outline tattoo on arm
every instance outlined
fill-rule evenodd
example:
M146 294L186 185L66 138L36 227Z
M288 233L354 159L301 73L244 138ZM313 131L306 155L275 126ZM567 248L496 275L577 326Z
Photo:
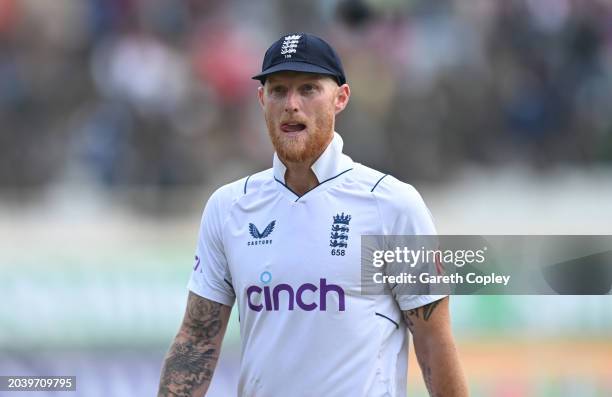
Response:
M220 350L220 333L224 327L221 310L230 310L221 304L200 297L190 292L188 300L186 312L181 331L170 348L165 360L161 376L158 396L190 396L193 391L201 387L206 383L211 381Z
M423 311L423 317L425 321L428 321L433 313L435 309L441 301L442 300L438 300L433 302L432 302L422 307Z
M413 336L414 348L416 358L422 373L424 382L430 397L447 397L451 396L462 397L468 397L469 393L466 380L462 372L457 351L450 330L450 319L448 311L448 297L447 297L411 310L402 311L403 318Z
M439 385L440 377L439 368L429 361L429 356L423 352L424 344L417 345L417 339L422 340L415 332L419 323L428 322L431 318L436 309L444 300L440 299L420 307L413 309L403 311L403 317L408 327L415 337L415 350L417 361L422 371L424 382L430 397L441 397L444 392L440 390ZM436 374L433 373L435 368Z
M422 368L423 376L426 387L431 397L440 397L440 395L434 392L432 378L432 371L431 367L427 366L426 366Z
M412 317L417 317L418 319L418 310L414 309L406 311L403 312L403 314L404 321L405 321L410 331L413 332L414 330L414 323L411 318Z
M433 313L436 307L442 300L437 300L435 301L420 307L413 309L403 311L403 318L411 332L415 331L414 330L414 323L413 319L418 319L422 317L424 321L428 321Z

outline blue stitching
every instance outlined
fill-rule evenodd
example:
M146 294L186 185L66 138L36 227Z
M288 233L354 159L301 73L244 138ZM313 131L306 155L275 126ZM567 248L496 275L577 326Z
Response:
M390 321L395 325L398 330L399 328L399 324L390 318L380 313L376 312L375 311L375 315L381 316L382 317Z
M286 184L274 177L275 180L286 188L292 193L297 196L296 200L294 201L296 202L305 195L323 184L336 178L347 172L352 170L354 168L350 168L340 173L335 176L328 179L320 183L311 189L306 192L301 196L296 193L286 185Z
M389 175L387 174L384 175L379 179L371 190L372 193L378 185L382 180L383 179L387 176Z
M244 194L246 194L247 189L247 185L249 180L252 175L249 175L246 180L245 182L244 189Z

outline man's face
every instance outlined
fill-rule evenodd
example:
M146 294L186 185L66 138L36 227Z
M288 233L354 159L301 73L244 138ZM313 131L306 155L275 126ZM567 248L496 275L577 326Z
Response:
M307 162L311 165L323 151L333 137L335 115L342 111L347 105L350 94L350 90L347 84L340 86L330 77L311 73L287 72L279 72L271 75L267 78L264 86L259 87L258 94L259 100L263 110L269 134L274 147L281 160L294 163Z

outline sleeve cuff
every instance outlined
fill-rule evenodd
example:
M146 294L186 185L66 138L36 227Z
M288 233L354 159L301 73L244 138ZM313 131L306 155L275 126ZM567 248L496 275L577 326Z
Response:
M411 296L405 296L398 299L399 306L402 311L414 309L428 304L435 301L442 299L449 295L413 295Z
M187 286L188 290L198 295L199 296L224 305L231 307L233 306L235 299L234 295L228 296L227 294L221 293L215 291L207 290L203 290L192 280L190 280Z

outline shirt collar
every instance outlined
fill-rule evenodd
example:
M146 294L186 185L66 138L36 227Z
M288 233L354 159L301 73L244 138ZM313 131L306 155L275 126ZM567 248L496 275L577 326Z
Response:
M353 167L353 161L346 155L342 153L343 145L343 141L340 135L334 131L334 137L328 146L311 167L319 183L321 183ZM285 173L287 168L282 162L276 153L274 153L273 162L273 172L275 179L285 183Z

